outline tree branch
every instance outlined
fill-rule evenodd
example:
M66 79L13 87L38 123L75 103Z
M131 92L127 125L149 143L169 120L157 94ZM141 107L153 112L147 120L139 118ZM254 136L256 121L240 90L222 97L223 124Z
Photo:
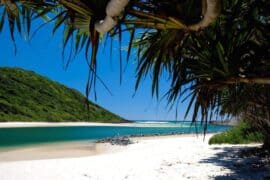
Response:
M222 82L225 84L232 84L239 83L254 84L270 84L270 77L250 78L249 78L233 77L228 79Z
M193 25L190 25L188 28L189 30L194 31L198 31L207 27L217 19L217 18L220 14L221 7L221 3L220 0L202 0L202 5L203 19L199 22Z

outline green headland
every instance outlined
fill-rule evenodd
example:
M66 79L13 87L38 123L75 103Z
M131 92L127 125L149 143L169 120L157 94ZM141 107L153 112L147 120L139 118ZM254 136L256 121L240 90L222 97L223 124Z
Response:
M81 93L74 89L69 88L59 83L37 74L34 72L16 68L0 68L0 122L13 121L27 121L36 122L40 121L53 122L76 121L101 122L116 123L125 122L124 119L93 103L94 102L89 102L89 106L87 108L86 98Z

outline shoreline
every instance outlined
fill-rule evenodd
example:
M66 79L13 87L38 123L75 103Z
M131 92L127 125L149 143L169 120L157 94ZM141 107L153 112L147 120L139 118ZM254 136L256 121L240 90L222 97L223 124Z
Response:
M147 126L151 125L151 127L168 127L172 126L176 127L176 125L179 125L179 127L183 127L184 126L180 124L176 124L172 123L173 124L163 123L156 122L150 123L140 123L133 121L135 122L121 123L112 123L92 122L0 122L0 128L8 128L27 127L60 127L79 126L112 126L131 127L149 127ZM180 123L182 122L180 121L179 121Z
M189 126L181 124L180 123L187 123L187 121L180 121L179 120L179 124L175 123L171 123L170 125L170 122L166 123L162 122L162 123L157 122L145 123L140 123L133 121L135 122L121 123L111 123L91 122L0 122L0 128L11 128L30 127L60 127L79 126L111 126L130 127L150 127L148 126L155 127L191 127L188 125ZM230 126L228 125L219 125L222 126Z
M104 151L96 151L96 149L103 148L101 144L111 144L115 143L119 145L125 145L129 144L129 139L132 141L138 141L146 139L160 139L178 137L203 137L203 133L201 132L196 133L192 131L187 132L174 132L145 134L141 134L116 136L92 139L91 138L82 140L65 140L42 142L35 141L23 144L17 144L4 146L0 147L0 162L4 160L16 160L16 153L19 154L18 160L37 159L44 159L61 158L66 156L62 155L60 151L65 145L69 150L73 149L75 153L69 151L69 155L66 157L77 157L91 155L99 154ZM180 128L184 126L174 124L170 125L166 125L165 123L157 124L148 124L150 123L142 124L129 123L127 124L118 124L92 123L78 122L66 123L54 123L40 122L36 123L26 122L9 122L5 123L0 123L0 128L15 128L38 127L64 127L95 126L109 126L134 127L156 127L160 128L167 127ZM43 149L48 149L53 155L47 156L44 150L39 147L46 147ZM33 152L35 153L32 158L27 156L23 156L23 153L31 154ZM86 145L90 149L94 150L90 152L85 151ZM210 132L206 135L213 135L219 132ZM121 141L120 138L127 138L127 140ZM71 148L73 143L77 149ZM53 153L53 148L57 149L55 153ZM40 152L41 156L37 153ZM18 136L19 140L21 138ZM97 146L97 148L92 149Z
M0 128L4 128L21 127L51 127L68 126L131 126L136 123L108 123L90 122L0 122Z
M186 133L184 134L150 135L139 136L141 135L135 136L136 135L127 137L132 141L132 144L125 145L121 145L115 144L113 145L109 142L97 142L100 140L93 140L71 141L64 141L44 143L5 147L0 148L0 163L7 162L12 162L34 160L45 160L56 159L77 158L90 157L92 156L108 154L118 152L127 148L142 141L160 140L169 139L186 138L190 138L201 139L203 142L203 135L194 133ZM217 133L207 133L206 136L212 136Z

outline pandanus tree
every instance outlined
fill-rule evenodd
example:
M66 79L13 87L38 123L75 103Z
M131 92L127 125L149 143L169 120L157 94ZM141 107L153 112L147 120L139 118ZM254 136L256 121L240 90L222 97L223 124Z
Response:
M39 0L33 1L11 0L0 0L0 7L0 31L7 16L13 42L15 25L20 33L20 21L25 19L26 29L29 33L32 18L42 17L46 20L55 22L54 32L60 27L64 27L64 49L68 43L73 42L75 55L84 47L86 56L91 53L88 62L90 73L86 93L88 94L97 77L96 69L98 61L96 57L101 38L118 36L121 43L123 32L130 32L130 38L127 53L128 59L132 50L138 53L137 79L136 88L138 87L142 78L148 74L152 74L152 93L158 95L159 79L163 72L169 73L171 85L166 95L168 102L174 103L180 100L190 100L187 112L193 107L192 119L194 123L200 116L202 125L206 128L208 122L214 113L218 114L224 112L224 108L228 114L239 114L243 113L256 124L264 123L269 125L269 111L268 98L270 79L270 63L269 59L270 53L269 43L270 35L270 2L266 0L155 0ZM246 93L251 94L258 88L262 97L257 101L255 96L247 96L246 102L241 100L242 87ZM264 126L266 137L269 136L269 126ZM264 107L257 111L263 100Z
M0 24L4 25L5 15L7 17L13 42L15 42L14 35L14 30L16 25L19 32L21 32L21 25L20 21L25 20L26 30L29 34L32 19L41 17L48 21L55 21L55 25L53 32L64 26L65 32L63 33L64 43L64 50L69 42L74 42L74 49L71 50L76 54L84 47L90 70L86 93L88 95L92 85L95 85L96 76L96 66L97 62L96 55L97 54L100 40L104 35L109 37L118 35L121 42L122 33L126 31L130 31L130 41L128 51L128 58L136 38L143 42L144 35L140 37L135 36L135 30L139 30L147 32L151 31L160 32L168 32L177 37L177 43L180 44L190 33L194 31L198 32L210 25L217 17L220 11L220 0L202 0L180 1L176 0L170 1L156 1L150 0L146 1L136 0L83 0L41 0L33 1L11 0L2 0L0 4L2 16ZM71 59L67 57L67 65ZM88 56L90 49L91 51L91 57Z
M236 86L231 86L225 90L222 97L222 101L221 114L225 114L229 113L234 116L238 116L241 119L247 122L251 125L251 129L249 129L247 133L252 132L256 132L260 131L264 136L264 147L269 149L270 145L269 142L270 136L269 138L270 132L270 123L269 119L270 115L270 85L247 84L243 84L243 83Z

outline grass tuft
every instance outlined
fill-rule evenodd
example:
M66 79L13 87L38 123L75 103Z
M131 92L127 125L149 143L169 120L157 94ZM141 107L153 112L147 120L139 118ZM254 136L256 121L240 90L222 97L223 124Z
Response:
M249 124L245 122L241 121L238 125L227 131L219 134L214 135L209 141L209 144L242 144L255 143L259 143L263 142L263 135L261 132L257 132L251 131L251 128Z

